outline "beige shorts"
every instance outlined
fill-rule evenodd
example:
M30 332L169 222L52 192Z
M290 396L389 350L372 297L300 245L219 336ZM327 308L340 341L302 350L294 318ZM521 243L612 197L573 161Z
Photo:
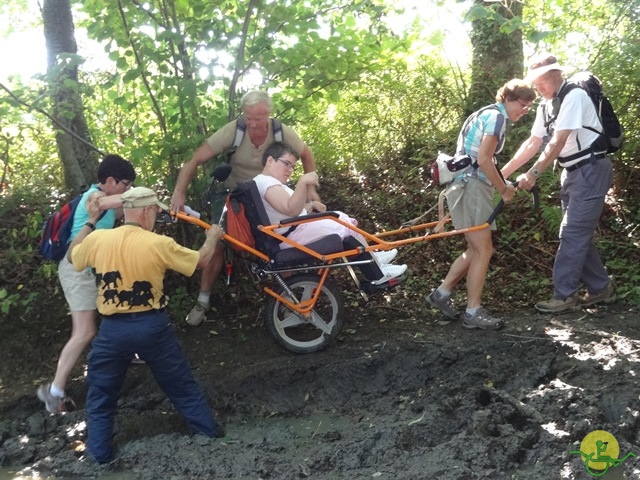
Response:
M478 178L468 177L462 181L466 183L463 188L457 183L450 187L446 194L447 203L453 224L456 229L470 228L485 223L495 208L494 203L494 188ZM495 221L489 226L490 230L496 230Z
M96 285L95 276L90 269L85 269L78 273L71 264L67 261L66 256L60 262L58 266L58 276L64 292L70 311L78 311L97 310L96 306L98 290Z

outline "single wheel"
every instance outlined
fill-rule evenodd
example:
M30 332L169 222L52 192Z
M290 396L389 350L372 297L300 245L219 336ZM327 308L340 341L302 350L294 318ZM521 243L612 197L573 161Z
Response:
M306 317L295 312L273 297L269 296L265 306L264 321L267 329L277 343L286 349L296 353L310 353L322 350L330 344L340 332L343 322L342 316L344 305L343 296L333 281L328 277L323 286L319 297L310 315ZM318 287L319 275L304 273L295 275L286 279L286 283L293 294L294 298L281 286L275 289L279 295L290 300L294 303L310 299Z

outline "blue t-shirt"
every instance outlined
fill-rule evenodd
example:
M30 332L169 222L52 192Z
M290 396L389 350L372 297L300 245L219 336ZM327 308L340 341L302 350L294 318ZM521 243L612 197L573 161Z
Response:
M480 146L483 139L486 135L498 137L498 142L495 153L497 154L501 152L504 146L506 137L506 129L508 116L504 104L499 102L475 112L467 118L459 135L457 143L457 153L469 155L473 160L476 168L470 168L459 176L459 178L466 176L476 177L488 183L488 179L477 167L477 162Z
M498 137L498 144L496 148L496 154L501 152L505 142L506 132L506 123L507 114L505 106L501 103L497 103L489 108L482 109L470 116L460 135L462 138L462 146L460 143L461 138L458 139L458 152L466 154L477 161L480 146L483 138L488 135Z
M89 216L85 206L87 198L96 190L100 190L97 184L93 184L83 195L82 199L75 212L71 234L68 243L71 243L72 241L83 227L85 223L89 220ZM116 219L116 209L109 209L96 224L96 229L110 229L114 227Z

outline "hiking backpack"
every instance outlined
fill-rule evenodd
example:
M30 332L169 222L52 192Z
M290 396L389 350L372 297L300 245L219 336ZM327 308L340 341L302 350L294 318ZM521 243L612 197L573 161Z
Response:
M229 160L232 153L239 147L243 140L244 136L246 132L246 120L244 116L240 116L236 122L236 132L234 140L232 144L227 151L233 149L228 155ZM270 118L275 142L276 141L281 142L283 141L283 132L282 125L280 121L274 118Z
M231 167L230 162L232 156L243 141L246 131L246 120L244 116L237 118L235 135L233 143L220 154L221 162L212 172L212 176L219 181L225 181L231 173ZM281 142L283 141L283 130L281 122L274 118L270 118L275 142L276 141Z
M44 259L59 262L66 254L73 224L74 216L78 206L85 192L79 194L69 202L65 204L58 210L50 215L43 224L41 236L38 249ZM105 215L106 211L102 211L100 219Z
M553 128L564 99L569 92L576 88L581 88L587 93L593 104L603 129L600 131L588 126L582 127L600 135L588 148L568 157L562 159L566 161L583 156L590 151L594 153L604 152L611 153L618 151L624 139L624 131L610 102L603 92L601 81L589 71L576 73L566 80L565 84L551 103L551 113L547 112L545 107L545 126L549 135L553 135Z
M231 157L235 152L242 142L246 131L246 118L242 116L237 119L235 136L232 144L221 153L217 157L218 164L211 173L212 178L207 189L203 194L201 198L202 210L207 211L214 210L213 206L218 198L229 193L228 189L219 187L218 184L227 180L231 172L232 168L230 163ZM270 118L275 141L283 142L283 130L281 122L274 118ZM217 220L221 211L211 211L211 216L213 220Z

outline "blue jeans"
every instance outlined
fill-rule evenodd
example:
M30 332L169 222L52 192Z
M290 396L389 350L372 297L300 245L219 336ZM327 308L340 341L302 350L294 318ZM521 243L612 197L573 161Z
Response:
M560 243L556 254L553 271L555 298L564 299L573 295L583 284L590 293L602 292L610 281L607 271L593 242L593 236L602 212L606 195L612 183L613 175L612 165L609 158L603 158L571 172L562 171L560 196L562 204L563 218L560 230Z
M113 454L111 444L115 413L120 390L133 355L137 353L150 368L156 381L185 419L194 433L214 437L218 436L218 426L201 388L195 380L167 315L162 311L155 311L103 317L97 336L94 338L88 358L88 391L86 405L88 428L87 449L99 464L110 461Z

